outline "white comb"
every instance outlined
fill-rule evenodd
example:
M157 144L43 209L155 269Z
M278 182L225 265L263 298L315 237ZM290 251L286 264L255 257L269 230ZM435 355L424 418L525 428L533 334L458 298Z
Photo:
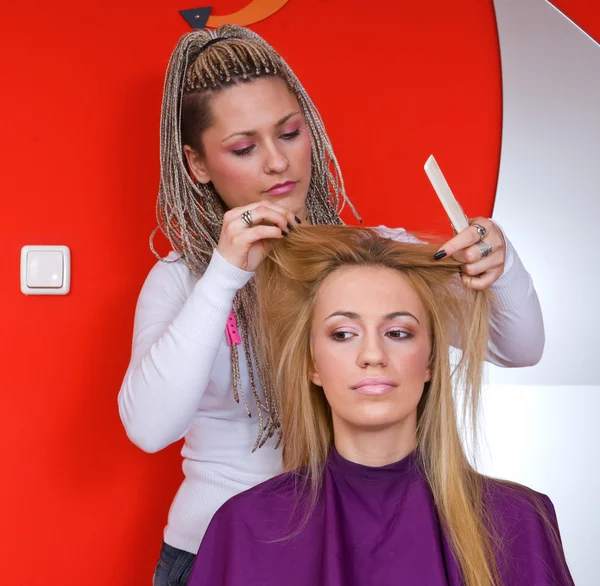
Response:
M469 226L467 217L452 192L433 155L430 155L424 166L425 171L435 191L447 214L453 228L456 233L460 232Z

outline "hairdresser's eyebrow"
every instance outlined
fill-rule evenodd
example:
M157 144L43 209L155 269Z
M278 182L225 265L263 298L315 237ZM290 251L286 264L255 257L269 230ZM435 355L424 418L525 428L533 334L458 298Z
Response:
M221 141L224 142L231 138L235 136L254 136L258 132L255 130L247 130L235 132L229 135ZM289 119L298 114L300 114L300 111L295 111L288 114L282 118L275 124L275 128L278 128L284 125Z
M362 317L360 315L354 312L337 311L329 315L324 321L337 316L346 317L353 320L358 320ZM411 317L420 324L418 318L411 313L407 311L401 311L388 314L384 316L384 320L391 320L397 317Z

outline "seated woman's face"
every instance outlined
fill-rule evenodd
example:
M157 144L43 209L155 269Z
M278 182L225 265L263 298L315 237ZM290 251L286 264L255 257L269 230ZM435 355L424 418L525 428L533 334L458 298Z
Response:
M323 282L316 296L312 324L314 371L311 375L312 382L322 387L332 411L335 432L341 427L377 430L390 426L416 426L416 410L426 382L430 380L429 360L431 345L427 313L420 299L405 276L396 270L379 267L347 267L335 271Z

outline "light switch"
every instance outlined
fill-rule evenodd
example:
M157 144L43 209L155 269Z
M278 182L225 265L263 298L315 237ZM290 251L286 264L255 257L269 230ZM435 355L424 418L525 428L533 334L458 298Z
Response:
M70 249L65 246L24 246L21 252L21 291L27 295L66 295L70 289Z
M27 252L27 258L26 262L27 270L26 274L27 286L30 288L58 288L62 287L63 279L63 254L59 251L32 251Z

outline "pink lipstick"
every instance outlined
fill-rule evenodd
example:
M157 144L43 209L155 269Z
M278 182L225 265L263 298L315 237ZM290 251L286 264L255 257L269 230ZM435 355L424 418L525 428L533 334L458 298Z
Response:
M398 386L393 380L383 377L375 377L371 378L365 378L351 388L364 395L382 395L388 393Z
M274 185L270 189L266 191L267 194L272 195L283 195L288 193L293 190L297 182L293 181L288 181Z

